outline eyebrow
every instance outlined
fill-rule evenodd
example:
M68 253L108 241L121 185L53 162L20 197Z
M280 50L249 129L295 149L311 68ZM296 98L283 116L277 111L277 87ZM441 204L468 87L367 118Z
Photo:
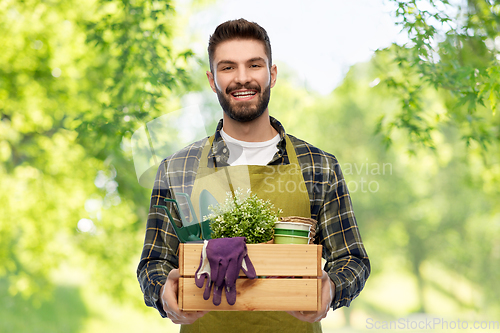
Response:
M229 60L222 60L218 62L217 65L218 66L225 64L229 64L232 65L236 64L236 62ZM261 57L255 57L245 61L248 63L259 61L261 61L265 62L265 59Z
M262 61L265 62L265 59L261 57L255 57L248 60L248 62Z

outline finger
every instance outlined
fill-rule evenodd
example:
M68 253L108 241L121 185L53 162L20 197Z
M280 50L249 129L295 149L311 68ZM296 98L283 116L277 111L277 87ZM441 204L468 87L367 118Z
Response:
M304 315L302 320L307 322L312 323L319 321L323 318L317 314L313 314L315 315Z
M202 269L203 263L203 257L200 258L200 263L195 273L195 283L198 288L200 288L204 285L202 283L204 280L205 276L199 271ZM201 274L198 274L199 273Z
M175 324L181 324L188 325L194 323L197 319L186 318L182 317L182 318L171 319L171 321Z
M225 278L227 269L227 262L223 262L221 259L218 263L218 265L216 267L215 272L212 272L213 276L211 278L213 282L214 280L215 285L219 285L218 286L222 285L223 282Z
M177 291L172 289L172 287L166 284L165 287L164 292L162 296L162 301L165 312L172 312L176 314L177 315L179 315L180 311L177 301Z
M181 311L181 315L183 320L190 321L194 321L202 317L207 313L209 312L205 311L188 311L190 312L185 311Z
M220 305L222 292L225 286L224 283L220 286L214 285L213 298L213 304L217 306Z
M254 267L248 255L245 255L244 259L242 263L242 268L247 277L251 279L256 278L256 272Z
M190 311L188 312L184 311L180 311L180 316L175 316L175 313L173 317L169 317L172 321L173 323L178 324L191 324L195 322L198 319L204 316L209 311Z
M320 312L308 311L290 311L289 314L293 316L302 321L310 322L311 323L319 321L323 318L324 318L323 314L320 314Z
M311 322L311 323L320 321L326 317L328 312L322 312L324 313L316 312L318 313L310 314L305 315L307 321Z
M206 280L206 286L203 295L204 300L208 300L210 298L210 294L212 287L212 281L209 279Z
M307 317L306 312L300 311L290 311L289 314L295 317L300 320L305 321L306 321Z
M164 310L167 313L171 313L172 316L178 317L180 314L180 310L178 306L177 300L178 284L178 280L180 276L178 269L173 269L168 275L167 280L165 284L162 288L161 298Z
M226 299L229 305L234 305L236 301L236 297L237 295L236 291L236 287L234 284L232 287L226 286L226 290L225 291L226 295Z
M239 273L239 268L240 270L241 265L238 266L238 264L237 260L233 259L229 259L227 263L227 265L225 273L225 284L230 287L234 286L238 277Z

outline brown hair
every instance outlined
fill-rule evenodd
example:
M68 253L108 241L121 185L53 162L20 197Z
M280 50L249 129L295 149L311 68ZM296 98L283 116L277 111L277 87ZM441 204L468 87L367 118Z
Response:
M212 65L216 47L223 42L236 39L252 39L260 41L264 44L266 55L269 60L269 66L272 66L272 61L270 40L265 29L256 23L254 22L250 22L242 18L240 19L227 21L219 25L209 39L208 49L210 69L213 73L213 67Z

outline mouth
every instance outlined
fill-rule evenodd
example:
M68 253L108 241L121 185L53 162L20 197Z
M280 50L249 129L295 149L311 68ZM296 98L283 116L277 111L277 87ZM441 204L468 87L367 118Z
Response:
M230 93L233 98L237 100L249 100L256 96L257 92L256 90L238 90Z

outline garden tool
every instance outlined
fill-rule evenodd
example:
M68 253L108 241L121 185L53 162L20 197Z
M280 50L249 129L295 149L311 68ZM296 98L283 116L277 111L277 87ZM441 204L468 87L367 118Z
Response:
M210 211L208 208L209 205L215 205L219 203L216 200L207 190L203 190L200 194L199 207L200 205L200 218L201 224L198 220L192 203L189 195L185 193L179 192L175 192L176 196L184 197L186 200L192 217L190 221L183 221L183 226L190 226L196 224L200 225L201 233L201 238L206 240L211 239L211 235L210 220L203 220L204 216L210 215Z
M200 218L202 221L204 217L209 215L213 212L212 211L209 207L218 205L218 203L214 196L207 190L203 189L200 194L199 199L200 214Z
M214 196L207 190L203 189L200 194L199 200L200 214L200 219L203 220L207 216L211 214L212 212L209 207L218 205L218 203ZM209 224L208 220L201 223L202 233L203 239L210 239L211 233L210 222Z
M188 205L191 217L189 220L185 218L183 214L183 218L181 217L183 225L183 226L187 226L199 223L198 219L189 196L188 194L180 192L176 192L175 194L176 198L182 197L185 198ZM200 219L202 219L202 216L200 216Z
M181 216L181 220L183 221L183 225L182 227L178 227L175 222L167 207L162 205L154 205L153 208L159 208L165 210L170 222L171 223L178 238L182 243L197 241L202 241L201 237L201 229L199 224L197 222L196 224L184 225L184 221L182 218L181 210L176 200L167 198L164 198L165 202L172 202L176 205L179 212Z
M176 199L164 198L165 202L173 202L176 206L180 216L182 224L182 227L178 227L174 221L167 207L162 205L155 205L152 207L164 209L170 221L178 238L182 243L189 242L211 239L211 235L210 220L206 220L199 223L189 196L185 193L177 192L176 195L182 197L186 198L189 208L191 216L192 216L190 220L187 219L182 212Z

